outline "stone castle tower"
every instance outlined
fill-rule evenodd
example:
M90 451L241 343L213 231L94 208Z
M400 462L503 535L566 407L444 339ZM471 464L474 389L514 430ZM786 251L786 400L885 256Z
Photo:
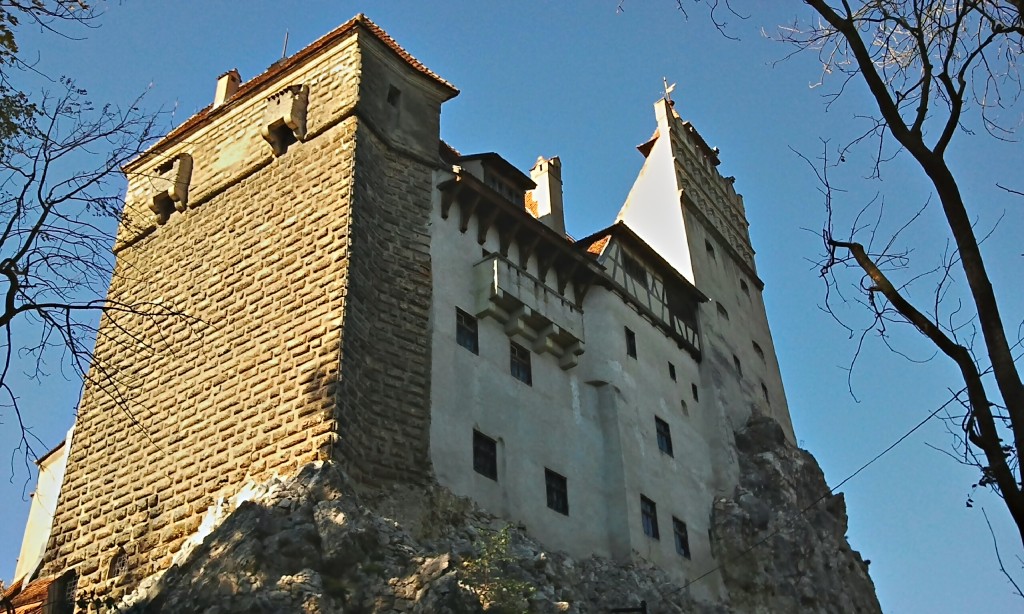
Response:
M126 211L116 244L117 264L108 295L111 301L131 304L150 300L188 315L156 322L132 316L105 316L95 350L96 362L83 396L45 564L47 571L75 568L81 590L98 584L109 592L167 566L176 547L198 528L204 510L246 481L293 473L310 460L344 458L347 470L365 481L422 480L428 475L429 338L425 337L431 289L428 226L434 172L439 168L439 105L458 91L416 61L372 22L359 16L240 87L234 70L220 78L215 104L192 117L125 170L129 180ZM123 565L132 572L115 578L110 565Z
M792 444L794 436L755 267L742 199L717 171L718 156L666 98L655 103L656 133L639 149L646 162L614 224L578 241L565 234L560 159L540 157L528 176L495 153L463 155L439 140L440 106L459 92L412 57L362 14L246 83L232 70L218 78L214 101L125 168L129 184L108 299L116 304L157 306L178 315L158 318L113 311L102 319L41 572L64 594L101 596L113 603L175 563L186 542L208 535L216 514L255 483L293 475L312 461L334 461L362 485L437 485L525 528L547 548L624 562L643 559L683 582L718 564L714 514L743 487L743 455L734 436L752 417L776 424L774 445ZM728 572L694 586L693 597L712 604L729 600ZM845 511L834 532L844 548Z

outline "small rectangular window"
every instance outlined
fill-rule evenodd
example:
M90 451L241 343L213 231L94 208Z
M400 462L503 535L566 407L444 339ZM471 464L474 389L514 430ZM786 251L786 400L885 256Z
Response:
M765 355L763 350L756 341L752 341L752 346L755 353L760 359L763 363L765 360Z
M667 422L655 416L656 434L659 450L669 456L673 456L673 449L670 428Z
M512 376L528 385L532 385L532 379L531 356L530 351L524 347L514 342L510 342L510 371Z
M656 504L641 494L641 511L643 531L645 535L653 539L660 539L657 519Z
M668 366L669 376L671 380L676 381L677 379L675 365L670 362L669 361Z
M698 388L696 384L691 384L691 389L692 397L695 402L699 402L699 397Z
M691 556L688 540L688 533L686 524L674 516L672 520L675 545L677 553L690 560Z
M456 311L456 339L458 344L475 354L479 354L478 337L478 322L476 318L457 308Z
M633 358L637 358L637 349L635 333L627 327L625 327L625 332L627 355Z
M551 509L565 515L569 515L569 509L567 493L567 481L565 477L549 469L545 468L545 475L547 506Z
M685 400L683 398L680 402L683 415L687 415L689 414L688 410L688 406Z
M497 481L497 449L495 440L483 434L476 430L473 430L473 460L474 470L478 473L493 480Z
M743 377L742 365L739 359L736 355L732 355L734 366L738 376Z
M623 267L627 275L635 280L640 285L646 289L648 286L648 282L647 271L639 261L627 254L623 254Z

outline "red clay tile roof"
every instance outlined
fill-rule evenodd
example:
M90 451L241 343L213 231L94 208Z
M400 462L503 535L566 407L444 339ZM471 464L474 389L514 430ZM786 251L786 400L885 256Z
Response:
M36 580L23 587L20 580L4 592L3 600L13 606L15 614L41 614L48 600L49 588L58 579L57 575Z
M527 191L525 194L524 205L525 203L525 209L535 218L539 217L539 205L537 201L533 198L531 191Z
M326 47L350 35L357 27L361 27L374 36L411 67L450 91L452 98L460 91L453 85L429 69L404 49L392 37L363 14L361 13L320 38L290 57L275 63L262 73L247 82L243 83L231 98L223 104L215 108L211 104L201 110L170 132L147 152L124 166L127 170L169 141L189 132L220 114L260 86L291 69Z
M610 240L611 235L609 234L589 245L586 249L588 253L596 255L600 255Z

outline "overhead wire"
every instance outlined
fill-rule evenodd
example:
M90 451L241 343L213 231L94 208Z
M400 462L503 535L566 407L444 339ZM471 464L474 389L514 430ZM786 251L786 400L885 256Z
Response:
M722 569L725 563L739 559L777 535L790 528L790 524L805 514L822 501L829 497L834 496L835 491L851 480L900 444L952 403L958 399L955 393L951 398L933 411L893 443L879 453L833 487L829 487L823 494L802 509L796 514L782 521L779 527L739 553L731 557L724 559L712 568L681 586L670 594L681 591Z

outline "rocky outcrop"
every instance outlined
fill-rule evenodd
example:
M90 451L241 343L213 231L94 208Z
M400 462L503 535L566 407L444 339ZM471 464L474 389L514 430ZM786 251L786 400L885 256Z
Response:
M879 612L866 565L845 541L846 517L841 494L809 505L828 491L819 468L810 455L789 445L774 421L756 418L736 437L743 476L733 497L716 500L713 528L722 578L729 594L727 604L698 603L683 584L643 562L622 564L595 557L583 561L545 550L527 535L441 488L390 487L383 491L360 490L332 463L309 464L294 478L260 485L233 511L166 572L147 579L118 605L122 612L325 612L601 612L648 602L651 612Z
M713 528L722 575L734 610L746 612L881 612L866 562L849 545L846 538L848 522L843 494L832 494L816 461L809 453L789 444L778 424L768 417L754 416L735 437L740 465L740 483L731 498L716 499L713 510Z

